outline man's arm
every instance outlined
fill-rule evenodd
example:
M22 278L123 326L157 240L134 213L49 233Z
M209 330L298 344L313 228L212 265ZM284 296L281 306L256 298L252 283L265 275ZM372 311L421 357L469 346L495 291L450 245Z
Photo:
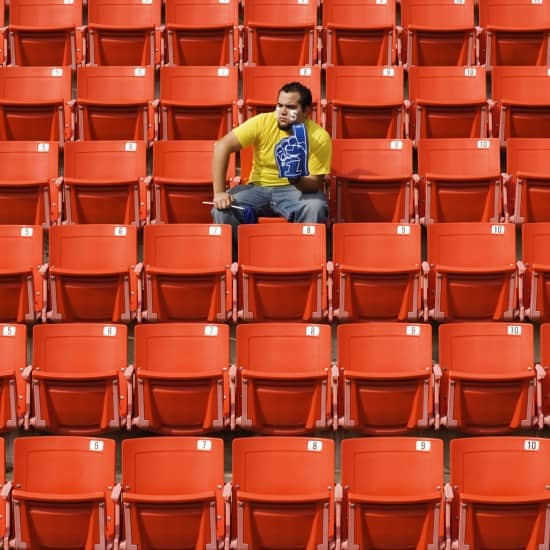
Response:
M215 143L212 164L213 198L214 206L218 209L224 209L229 208L233 200L230 194L225 191L227 172L230 155L238 151L242 148L240 142L232 130L221 139Z
M309 175L307 176L301 176L297 178L289 178L290 183L296 186L297 189L304 193L314 193L320 191L324 180L324 175Z

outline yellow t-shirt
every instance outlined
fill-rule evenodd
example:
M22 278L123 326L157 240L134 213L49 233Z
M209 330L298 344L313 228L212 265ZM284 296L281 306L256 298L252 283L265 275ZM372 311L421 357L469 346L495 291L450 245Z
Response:
M233 131L243 148L254 146L254 159L249 181L261 186L268 186L289 185L288 178L280 178L274 151L275 147L280 140L289 136L290 132L279 129L275 112L259 114L247 120ZM331 140L329 134L320 126L308 118L305 122L309 145L308 168L310 175L324 175L330 173L331 159Z

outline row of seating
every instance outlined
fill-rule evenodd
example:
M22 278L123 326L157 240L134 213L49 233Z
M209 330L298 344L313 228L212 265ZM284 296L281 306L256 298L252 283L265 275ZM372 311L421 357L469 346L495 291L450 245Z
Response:
M550 323L540 328L541 365L534 361L533 324L479 323L442 324L439 328L439 363L432 365L432 329L430 324L366 323L339 325L337 333L336 363L331 363L331 326L285 322L245 324L237 326L235 366L229 360L229 329L227 325L195 323L165 323L136 326L133 346L134 364L128 365L126 325L91 323L40 324L33 327L33 364L26 366L27 331L24 324L1 324L0 351L2 358L2 386L0 429L32 428L59 434L91 435L108 431L137 429L169 435L185 435L239 429L272 435L294 435L341 428L366 434L391 435L432 427L483 435L508 433L550 425Z
M450 444L450 483L443 483L443 442L435 439L395 438L346 439L341 445L342 483L334 483L334 441L326 439L288 438L246 438L233 441L231 483L224 483L223 440L175 437L125 440L122 444L122 481L115 485L115 442L110 440L55 436L15 439L13 480L5 484L2 493L6 514L2 514L3 547L30 548L168 548L318 548L435 548L548 548L550 527L548 486L550 481L550 441L515 437L455 439Z
M479 28L475 24L475 0L424 2L417 0L402 0L400 26L396 26L396 0L364 2L339 0L324 0L320 17L317 1L287 1L274 4L268 0L246 0L242 15L243 26L239 25L239 0L201 2L197 0L166 0L165 25L161 25L161 0L130 0L115 3L111 0L89 0L86 12L88 26L83 26L83 0L72 0L62 3L56 0L10 0L9 22L0 52L0 64L7 58L12 65L69 66L73 68L83 63L106 65L159 65L163 62L170 64L201 65L227 65L242 62L264 65L310 65L320 62L349 65L389 65L400 62L410 65L472 65L481 60L488 65L548 65L550 57L548 34L550 27L550 11L545 2L479 0ZM0 27L4 26L4 0L0 0Z

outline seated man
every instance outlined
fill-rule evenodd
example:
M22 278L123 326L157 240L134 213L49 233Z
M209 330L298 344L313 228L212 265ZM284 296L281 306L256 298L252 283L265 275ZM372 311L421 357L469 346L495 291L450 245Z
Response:
M212 173L214 197L213 219L215 223L232 225L235 245L238 223L251 222L256 215L274 214L282 216L291 222L314 223L325 223L328 210L326 198L320 190L324 176L330 172L331 154L331 141L328 133L308 117L312 104L312 95L308 88L297 82L284 84L280 91L275 112L258 114L230 132L216 143L212 163ZM226 192L225 185L228 162L231 154L249 146L254 146L254 159L248 185L240 185Z

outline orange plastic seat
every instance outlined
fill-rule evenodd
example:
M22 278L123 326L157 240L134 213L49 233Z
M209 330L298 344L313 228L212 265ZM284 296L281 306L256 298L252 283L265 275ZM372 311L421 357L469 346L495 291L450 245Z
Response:
M453 439L450 444L450 466L452 493L452 501L448 514L452 519L448 542L458 548L521 548L527 550L541 550L550 544L550 520L548 516L550 501L547 488L550 482L550 473L548 466L550 459L550 446L548 440L542 438L510 437L483 437ZM447 485L449 493L451 487Z
M430 318L440 321L472 321L477 320L510 321L515 317L517 276L516 269L515 228L513 224L492 224L488 222L472 222L452 223L429 224L427 234L427 253L429 268L429 278L427 300Z
M145 141L149 144L155 137L156 131L154 92L154 68L150 66L144 67L100 66L88 66L77 69L77 115L78 138L82 140L116 140Z
M230 405L229 390L229 329L227 325L210 325L202 323L164 323L135 326L135 375L133 407L134 412L133 425L141 429L166 435L179 435L198 434L222 429L229 424Z
M369 320L404 321L415 321L424 315L422 294L423 282L421 255L421 233L419 225L391 223L340 223L333 226L333 257L334 267L333 316L340 320L352 321Z
M544 425L546 426L550 425L550 377L548 373L550 369L550 324L546 323L540 326L540 363L538 369L543 371L547 374L542 380L540 384L541 392L541 402Z
M238 0L227 0L223 2L216 0L166 0L165 5L165 62L170 65L185 65L194 66L205 65L216 66L233 65L239 63L239 4Z
M5 34L6 34L4 9L5 11L5 0L0 0L0 66L5 65L6 58L8 53L7 48L7 42Z
M118 543L118 489L115 485L115 440L93 439L86 437L50 436L17 438L14 443L13 489L11 495L13 506L13 537L10 541L10 547L21 548L79 548L85 550L104 548L108 550Z
M474 22L474 0L464 0L459 2L452 0L401 0L401 24L403 31L400 37L401 43L401 61L407 66L419 65L440 66L464 66L477 64L476 39L476 32Z
M32 388L33 408L29 424L35 428L57 434L80 435L89 435L130 427L131 413L128 409L128 396L125 372L128 365L127 356L127 331L125 325L105 325L98 323L64 323L36 325L33 332L33 366L28 391Z
M481 221L486 222L500 222L502 215L502 188L500 164L500 147L497 139L480 140L480 139L451 138L449 139L421 139L418 143L418 173L420 177L420 209L421 219L424 223Z
M159 66L161 62L161 12L162 0L116 0L88 0L88 23L87 28L88 50L88 62L92 65L137 66Z
M411 103L411 112L410 135L417 143L420 138L488 138L491 122L491 114L486 97L486 75L484 67L422 66L412 66L409 70L409 96Z
M334 139L332 145L331 188L336 199L336 221L341 222L400 222L409 223L415 219L413 171L413 143L409 140L365 139Z
M410 548L437 549L442 547L444 530L443 469L443 441L436 439L420 439L409 437L348 438L342 442L342 484L343 488L342 511L343 538L348 548L360 548L364 550L372 550L376 548Z
M229 510L225 510L229 492L224 491L224 451L223 440L214 438L200 439L193 437L157 437L153 438L129 439L122 442L122 504L125 535L121 547L126 549L137 548L222 548L225 540L225 527L229 520Z
M10 526L7 521L10 516L10 502L8 498L5 498L1 506L2 508L2 513L0 519L0 539L3 543L5 549L9 547ZM7 492L9 486L6 482L6 463L5 442L3 438L0 438L0 480L3 490Z
M327 65L366 65L389 66L395 64L395 53L396 49L395 28L396 19L395 10L395 0L384 2L357 0L324 0L323 5L323 26L325 30L324 37L325 48L324 53L324 60Z
M33 66L65 66L74 69L83 62L84 48L82 20L82 0L10 0L10 22L8 30L10 48L10 65Z
M339 423L345 429L372 435L394 435L417 429L426 429L434 424L434 390L438 388L439 377L432 370L432 331L429 324L375 323L342 324L338 328L338 364L341 392L339 398Z
M333 138L370 138L401 139L409 135L406 123L406 110L404 100L404 74L403 67L381 67L329 66L326 70L326 127Z
M324 224L280 223L268 223L256 225L240 225L238 229L239 248L238 253L239 274L238 315L240 319L251 321L313 321L322 320L328 312L327 277L326 244L326 230Z
M233 440L233 488L232 547L238 550L249 548L329 548L334 541L334 444L332 440L282 436L270 437L241 438Z
M37 67L0 67L0 141L12 140L25 141L58 142L62 147L64 140L70 140L73 134L71 126L72 110L70 103L71 99L71 71L67 68Z
M224 225L194 224L162 224L144 226L143 279L144 307L141 315L143 319L161 321L190 321L223 322L233 318L233 278L231 262L231 227Z
M64 193L64 220L68 223L115 223L140 225L142 214L140 210L140 187L144 188L147 175L145 142L99 141L68 142L65 147L63 187Z
M445 324L439 327L439 365L442 372L440 405L441 425L467 433L485 435L504 434L521 429L530 429L540 421L536 417L538 406L537 391L539 371L534 369L533 326L528 324L509 325L505 323L469 323Z
M317 63L317 3L313 1L306 1L296 2L292 0L286 0L274 3L270 0L248 0L244 5L244 53L243 60L247 63L261 65L276 65L291 66L312 65Z
M45 286L42 277L45 267L43 263L43 229L39 226L27 226L5 225L0 227L0 290L0 321L9 322L25 322L30 323L41 320L45 312L47 299Z
M237 119L236 110L238 95L238 67L200 67L162 66L160 73L160 134L164 140L180 139L195 140L217 140L231 130Z
M0 143L0 164L2 168L0 172L0 223L5 224L28 225L42 225L47 228L51 223L59 223L61 206L58 185L60 181L58 177L58 143L42 142L5 141Z
M130 322L136 315L138 296L138 288L135 270L137 259L137 230L135 226L117 226L109 224L73 224L53 227L50 231L49 256L50 264L48 273L50 304L47 318L56 321L93 321Z

